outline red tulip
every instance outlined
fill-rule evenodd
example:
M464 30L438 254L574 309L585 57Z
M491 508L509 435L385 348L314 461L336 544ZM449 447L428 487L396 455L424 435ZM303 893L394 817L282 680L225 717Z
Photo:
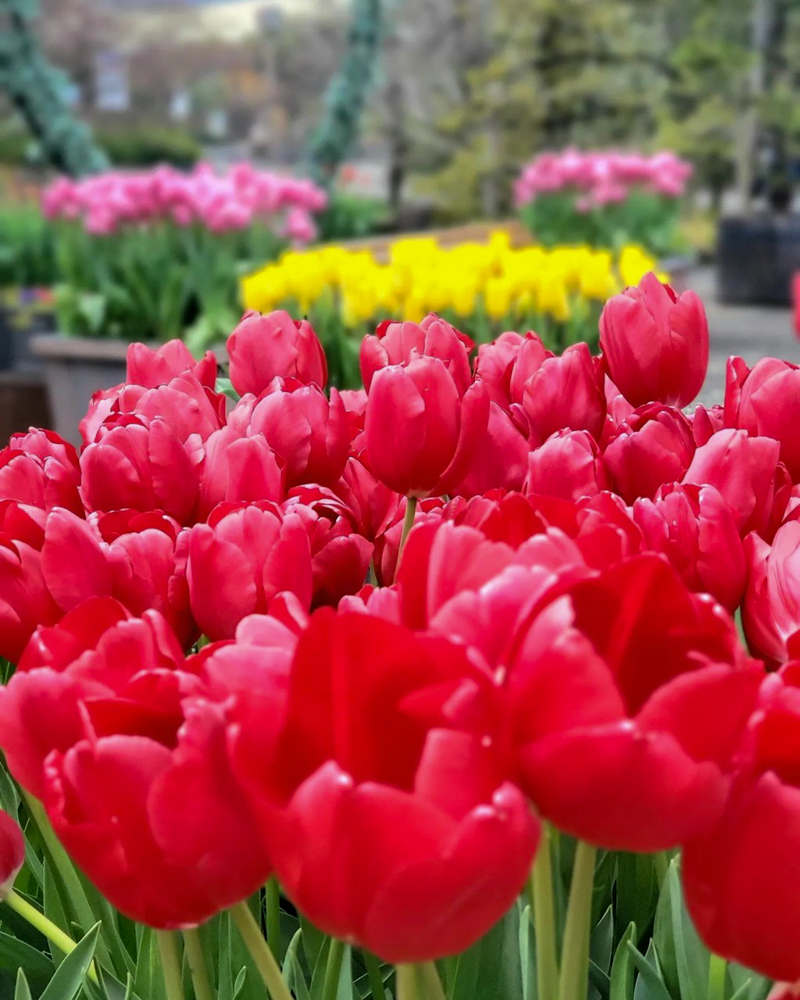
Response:
M563 831L606 848L648 852L674 847L715 822L723 808L733 753L741 728L750 713L762 671L759 666L745 661L733 625L723 611L709 599L690 594L669 564L657 555L641 555L571 586L564 597L555 596L517 637L508 666L508 692L512 713L512 739L518 750L520 781L542 814Z
M588 431L596 440L600 437L605 420L606 406L603 390L604 374L584 342L568 347L560 357L547 357L524 384L522 407L528 420L530 441L534 445L540 444L554 433L563 429Z
M236 409L251 408L247 436L262 435L285 467L284 474L287 488L311 483L332 487L342 474L348 456L349 444L349 429L347 415L337 390L331 389L330 401L316 385L302 385L291 380L283 381L276 379L256 401L245 399ZM233 414L230 423L237 418Z
M280 501L284 494L284 465L262 435L245 436L237 427L229 424L211 435L203 445L202 458L198 467L199 491L198 519L206 519L217 503L264 500Z
M131 343L127 350L127 366L126 383L152 388L168 383L177 376L185 374L191 375L207 388L214 389L216 382L218 365L214 354L210 351L206 352L200 362L196 360L181 339L173 339L155 350L142 343Z
M553 357L553 353L546 349L540 338L530 330L522 340L515 357L506 377L510 402L514 404L522 404L526 387L529 381L539 370L545 361Z
M742 601L746 571L744 553L734 516L729 506L713 486L700 487L675 485L663 487L653 500L639 499L633 505L633 518L643 534L643 548L664 553L691 590L710 594L732 614Z
M334 488L335 493L345 502L355 519L359 534L372 541L387 528L396 514L401 499L399 495L377 480L360 458L350 457L341 478Z
M699 403L691 419L693 438L697 447L706 444L713 434L724 427L724 415L722 406L716 405L708 409Z
M365 582L373 549L372 543L358 533L355 519L345 504L333 494L316 487L298 487L284 504L284 512L294 512L305 523L309 536L313 585L312 608L328 605L336 606L343 596L358 592Z
M48 511L54 507L63 507L80 515L84 514L79 492L81 473L75 448L52 431L31 429L28 433L12 435L8 446L0 451L0 499L12 500Z
M397 573L400 551L400 545L403 534L407 500L404 497L395 509L394 515L383 531L376 537L373 563L378 583L384 588L393 583ZM413 526L429 523L439 523L444 515L444 501L437 496L419 500L415 514Z
M523 886L538 840L538 825L519 791L504 779L502 757L494 733L496 692L487 672L471 664L463 648L439 638L414 636L402 627L370 616L319 611L298 644L284 713L266 710L257 697L239 699L235 709L234 765L259 815L280 883L297 907L322 930L361 945L392 962L423 961L461 952L487 931L507 910Z
M748 569L747 587L742 610L742 622L750 649L757 655L773 663L781 663L789 658L788 644L800 631L800 522L793 516L777 530L770 545L755 533L748 535L743 545Z
M797 438L796 428L800 417L800 367L774 358L763 358L750 371L743 359L734 357L728 360L724 414L726 426L740 428L752 435L772 438L780 443L780 459L787 467L793 479L800 479L800 443Z
M88 510L101 512L128 508L145 512L159 510L183 523L190 523L196 515L198 499L198 476L195 461L174 429L163 419L156 417L148 422L134 416L125 416L101 428L96 441L87 446L81 454L82 488L83 500Z
M511 392L511 382L516 360L521 352L538 357L539 363L552 354L545 349L539 337L530 331L524 336L512 331L503 332L493 343L479 345L475 368L475 373L487 387L491 400L505 409L509 409L512 401ZM517 381L523 376L526 366L523 362ZM517 391L514 402L521 402L521 391ZM538 366L531 359L529 363L532 369L528 375ZM533 346L528 346L528 341L533 341Z
M462 479L468 467L474 441L482 435L489 419L489 399L485 387L477 380L462 395L445 362L424 355L403 365L393 365L379 370L372 379L366 413L365 435L368 464L374 475L391 489L402 494L424 496L446 493Z
M608 487L607 474L595 439L586 431L572 431L564 430L553 435L539 447L530 453L528 461L528 473L524 488L527 493L554 497L566 500L577 500L585 496L592 496Z
M452 494L468 497L485 493L492 489L515 490L521 489L527 471L529 448L526 436L514 418L493 400L490 404L488 422L483 436L474 440L469 462L462 478L451 490Z
M681 408L689 404L699 393L707 372L709 352L708 324L701 300L690 290L678 296L670 286L661 283L651 272L642 278L638 285L612 297L605 305L600 320L600 344L611 379L629 402L636 406L655 401Z
M207 524L195 525L189 536L187 574L192 614L202 633L213 640L232 638L240 621L250 614L267 612L273 598L282 591L290 591L297 595L304 607L309 607L312 596L312 566L309 536L302 518L295 512L283 513L278 506L266 501L249 503L223 504L214 509Z
M800 731L800 691L798 687L798 665L795 661L764 681L757 710L751 717L739 750L738 772L724 810L715 825L684 845L682 868L686 902L698 932L710 949L776 980L794 981L800 978L800 882L796 863L800 797L798 786Z
M258 395L267 389L274 378L293 379L305 385L314 384L323 390L327 381L327 365L323 348L308 320L294 321L285 310L276 310L265 316L254 311L247 312L227 341L227 349L230 359L230 380L240 396L249 393Z
M460 394L464 395L471 382L469 354L475 346L471 340L432 312L418 325L414 323L387 321L379 325L375 336L367 336L362 339L360 350L360 368L365 389L369 392L374 375L380 370L389 366L405 364L422 357L437 358L444 363Z
M25 862L25 841L19 823L10 815L4 811L0 811L0 902L4 899L13 887L16 877Z
M782 983L776 984L767 996L766 1000L796 1000L800 995L800 982L794 984Z
M778 464L779 448L777 442L765 437L750 437L744 430L724 429L713 434L706 444L698 448L683 479L684 483L715 486L732 510L742 537L751 530L767 531L781 490L782 480Z
M603 461L614 490L628 503L633 503L638 497L652 498L663 484L680 481L690 465L695 449L691 425L687 419L679 410L656 403L639 408L630 415L608 442L603 452Z

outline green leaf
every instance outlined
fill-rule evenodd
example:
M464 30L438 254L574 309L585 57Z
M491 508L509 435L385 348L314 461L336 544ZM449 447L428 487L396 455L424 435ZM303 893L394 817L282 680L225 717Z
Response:
M142 926L134 978L134 991L147 1000L167 1000L166 991L155 932L150 928Z
M634 967L628 944L637 941L636 925L631 922L625 931L615 954L611 968L609 1000L633 1000L634 974Z
M657 954L653 946L651 959L651 948L648 948L648 957L643 956L632 943L628 942L626 946L630 953L632 960L640 974L634 994L635 1000L673 1000L664 982L658 965Z
M679 877L677 859L672 859L666 879L666 888L669 894L676 965L681 1000L705 1000L709 971L709 952L699 939L686 909Z
M241 968L238 974L233 989L232 1000L239 1000L243 995L247 979L247 968Z
M289 988L294 993L298 1000L309 1000L308 986L301 965L299 957L299 952L302 942L303 931L300 927L292 938L286 952L283 967L283 978Z
M479 941L458 958L451 1000L523 1000L522 972L520 959L519 938L520 913L518 907L513 907L506 916Z
M653 922L656 912L659 899L659 887L656 873L654 857L650 855L621 852L617 855L616 906L617 929L619 934L633 922L641 936L645 934Z
M609 906L592 932L590 943L590 957L603 972L608 973L611 963L613 951L614 921L613 908Z
M0 932L0 966L15 969L25 969L32 975L38 975L50 978L54 972L53 962L43 952L20 939L4 932Z
M41 995L40 1000L73 1000L80 990L85 976L93 958L97 943L100 926L99 922L86 934L61 964L49 984Z
M730 1000L764 1000L769 992L771 983L762 976L735 963L730 962L727 968L734 995Z
M17 975L14 1000L32 1000L31 993L26 977L21 967L18 971Z

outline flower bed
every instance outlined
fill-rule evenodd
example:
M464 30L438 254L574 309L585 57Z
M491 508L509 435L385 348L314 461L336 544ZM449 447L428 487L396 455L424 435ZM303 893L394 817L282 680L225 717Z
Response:
M797 586L800 369L781 361L730 362L724 405L683 412L701 390L708 363L708 329L702 303L649 275L604 305L598 357L582 342L553 355L536 334L507 332L481 347L440 317L385 323L360 343L361 391L327 389L326 355L310 324L280 312L247 315L228 339L229 377L219 381L215 356L195 360L182 342L129 348L126 383L95 397L81 426L81 452L43 429L15 437L0 457L0 654L9 660L1 690L0 881L5 902L0 986L12 955L17 1000L50 981L47 997L133 998L292 998L400 1000L765 998L771 982L800 979L797 815L800 766L800 603ZM741 609L749 655L731 617Z

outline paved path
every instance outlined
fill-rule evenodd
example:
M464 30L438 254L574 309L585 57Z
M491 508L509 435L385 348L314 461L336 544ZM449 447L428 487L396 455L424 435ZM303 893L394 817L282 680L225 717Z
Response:
M716 302L715 276L712 268L700 268L689 277L688 283L702 298L708 315L710 334L710 359L708 376L699 401L707 405L723 401L726 359L732 355L740 355L751 365L764 356L774 356L800 364L800 341L794 336L790 309L784 308L763 306L726 306Z

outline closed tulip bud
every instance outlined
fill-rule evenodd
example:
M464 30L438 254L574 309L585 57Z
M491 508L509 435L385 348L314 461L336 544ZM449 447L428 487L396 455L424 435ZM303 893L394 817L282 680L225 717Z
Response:
M528 472L524 487L526 493L543 495L573 501L585 496L593 496L608 487L607 474L595 439L586 430L574 431L564 430L552 435L540 446L530 453L528 461Z
M25 862L25 844L23 835L18 822L4 811L0 811L0 902L4 900L13 887L16 877Z
M298 644L283 712L268 711L254 696L238 699L232 710L237 726L232 748L234 766L260 819L281 886L301 911L321 930L369 949L388 962L418 962L461 952L488 930L510 906L524 884L538 842L538 824L520 792L503 777L502 749L494 729L496 691L488 673L471 663L464 647L436 637L414 635L403 627L365 614L339 614L324 608L316 614Z
M240 396L250 392L257 396L269 387L274 378L293 379L304 385L315 385L323 390L327 381L327 365L323 348L310 323L306 320L294 321L285 310L277 310L264 316L253 310L247 313L228 339L227 348L230 359L230 380Z
M214 389L216 381L218 364L212 351L207 351L200 361L196 360L181 339L174 339L154 350L141 342L130 344L127 351L127 366L126 383L152 388L171 382L174 377L184 374L190 374L207 388Z
M12 435L8 446L0 451L0 497L5 500L14 500L46 511L56 507L63 507L80 515L84 514L79 492L81 474L76 449L52 431L32 429L28 433Z
M662 487L653 500L639 499L633 504L633 518L642 532L644 547L665 554L691 590L710 594L732 614L739 605L743 595L746 571L744 552L732 510L713 486L674 485Z
M629 416L607 443L603 453L603 460L613 488L628 503L633 503L638 497L652 498L663 484L680 481L690 465L695 449L691 424L679 410L656 403L642 406Z
M192 614L202 633L214 640L233 638L239 621L251 614L268 612L271 601L280 591L290 591L298 596L302 605L308 609L312 598L312 568L309 536L303 521L295 512L283 513L277 505L264 501L238 504L222 504L213 511L206 524L195 525L189 536L187 574Z
M437 358L445 364L460 393L465 393L471 381L469 354L474 346L473 342L435 314L428 314L420 324L388 321L380 324L375 336L366 336L362 341L360 351L361 374L365 389L369 392L373 378L376 372L391 365L401 365L423 357Z
M749 647L757 655L774 664L785 662L790 656L788 646L800 631L800 522L793 516L777 530L770 545L755 533L748 535L743 545L747 564L747 584L742 611L742 622Z
M549 354L535 333L529 332L524 336L512 331L503 332L493 343L479 345L475 368L476 375L486 384L491 400L505 409L509 409L511 402L511 380L516 360L527 340L534 340L541 350L542 361ZM535 344L532 350L536 351Z
M203 445L202 459L199 466L199 496L198 519L206 519L216 505L223 502L266 500L280 501L284 494L284 479L283 464L262 435L246 437L235 426L229 425L213 433Z
M402 365L393 365L379 370L372 379L366 411L365 440L369 467L379 480L398 493L416 496L436 495L447 492L461 480L468 466L474 441L483 434L489 418L489 396L481 381L474 381L462 395L446 364L437 358L424 356Z
M252 406L247 436L262 435L283 465L286 489L306 484L334 485L342 474L348 455L350 439L347 413L336 389L331 390L330 400L316 385L301 385L294 381L283 382L277 378Z
M603 388L604 374L585 343L569 346L560 357L547 358L525 383L522 406L529 423L529 437L533 445L540 444L554 433L563 429L588 431L595 439L599 439L604 425L606 406Z
M511 403L522 404L526 387L533 375L537 373L545 361L553 357L553 353L546 349L540 338L530 330L524 337L507 376L509 396Z
M651 272L642 278L637 287L630 288L608 300L600 317L600 345L611 378L628 401L636 407L654 401L681 408L689 404L699 393L707 372L709 352L708 324L701 300L691 290L679 295L668 285L662 284Z
M683 479L684 483L714 486L732 509L741 537L752 531L765 531L769 525L781 484L778 462L780 449L778 442L766 437L750 437L745 431L726 428L713 434L706 443L697 449Z
M797 433L797 427L800 420L800 367L774 358L763 358L750 370L741 358L731 358L728 362L724 410L725 426L744 429L751 435L772 438L780 443L780 457L794 480L800 478L800 444Z
M796 832L800 810L800 755L800 688L796 660L763 681L760 697L737 747L738 768L723 811L714 824L684 844L681 863L686 904L701 939L712 951L770 978L785 982L800 980L800 881L796 865Z

